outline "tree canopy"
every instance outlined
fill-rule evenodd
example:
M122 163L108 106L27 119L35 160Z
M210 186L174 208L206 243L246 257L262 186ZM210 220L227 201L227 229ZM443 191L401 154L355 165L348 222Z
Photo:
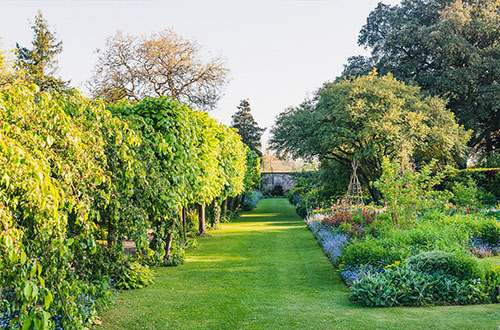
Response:
M477 1L473 0L405 0L394 6L379 4L369 16L359 35L358 44L371 50L371 55L367 57L359 56L351 57L344 71L343 76L366 74L375 67L383 74L391 72L397 79L420 86L424 93L441 97L448 100L448 106L455 114L460 124L474 131L469 145L484 151L490 151L500 146L498 139L500 127L500 31L500 0Z
M262 156L261 145L261 138L266 128L259 127L252 114L250 105L249 100L245 99L240 101L240 103L237 107L238 111L232 115L232 120L231 127L232 127L238 130L238 133L242 138L243 143L247 145L251 150L257 153L260 157Z
M222 94L229 72L220 56L203 61L201 57L201 48L197 43L186 39L171 30L166 30L161 32L148 35L137 36L125 34L119 31L107 40L105 48L98 51L99 57L93 76L89 82L90 88L94 97L101 97L109 101L115 101L125 98L132 101L138 101L146 97L169 96L178 101L206 111L214 107Z
M290 155L294 157L311 158L317 157L320 161L333 160L348 166L354 158L358 161L361 178L366 187L370 188L369 183L380 175L383 156L393 157L399 154L403 145L420 162L428 161L433 158L440 159L442 164L459 162L463 160L466 142L469 138L469 133L456 123L453 113L446 109L444 101L436 97L426 97L421 94L418 87L410 86L398 81L390 75L380 76L374 71L368 75L326 84L317 92L313 101L307 101L298 107L290 108L279 115L271 131L270 147L282 155ZM378 198L372 189L373 198Z

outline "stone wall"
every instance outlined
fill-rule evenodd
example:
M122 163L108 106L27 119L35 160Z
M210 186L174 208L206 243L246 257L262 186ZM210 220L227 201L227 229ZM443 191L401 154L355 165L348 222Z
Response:
M295 188L295 181L294 174L289 172L275 172L273 173L267 172L261 174L262 178L262 185L261 190L264 194L269 193L275 192L275 193L280 191L280 187L284 193L291 190Z

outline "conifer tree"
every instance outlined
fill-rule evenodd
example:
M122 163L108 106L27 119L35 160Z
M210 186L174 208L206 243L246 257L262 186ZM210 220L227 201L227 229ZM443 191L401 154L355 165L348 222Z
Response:
M242 138L243 143L247 145L249 148L257 153L259 157L262 157L261 146L261 139L263 132L264 134L265 128L258 127L258 124L253 117L251 113L251 108L248 99L243 99L245 100L241 100L239 106L237 106L238 111L232 116L232 122L231 127L236 128L239 134Z
M67 83L58 78L54 77L57 70L57 61L55 57L62 52L62 42L57 40L55 33L50 31L48 23L44 18L40 10L39 11L32 26L33 33L32 50L16 44L17 52L17 59L16 64L18 69L22 71L26 74L25 79L38 85L42 91L53 90L63 90L67 88Z

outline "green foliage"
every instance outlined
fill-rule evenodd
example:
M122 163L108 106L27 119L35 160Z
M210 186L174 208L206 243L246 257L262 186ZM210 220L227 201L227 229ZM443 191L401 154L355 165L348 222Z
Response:
M63 91L67 88L67 83L59 79L54 77L57 67L56 55L62 52L62 42L57 41L55 34L49 30L48 24L39 10L32 26L33 34L32 49L22 47L17 44L17 60L16 65L19 70L27 74L23 78L38 85L42 91L48 91L52 90Z
M370 265L379 268L391 264L396 261L401 260L407 257L409 253L404 247L394 246L390 247L384 246L378 241L374 239L366 239L349 245L345 248L340 262L345 266Z
M382 164L382 174L378 180L373 184L382 194L387 206L388 211L391 216L394 226L415 222L418 216L429 209L444 206L444 203L452 196L448 193L434 190L433 188L441 183L442 179L451 171L450 167L443 171L436 172L432 170L437 165L435 160L421 167L420 171L414 170L411 162L403 157L392 161L388 157L384 157Z
M479 201L478 197L479 193L478 188L476 184L473 180L469 179L468 183L454 182L452 188L453 196L452 200L455 205L462 207L473 206L479 206Z
M486 302L488 299L482 284L471 280L464 281L450 275L438 273L428 273L419 271L407 263L403 263L400 267L392 267L381 273L370 274L354 284L352 291L351 300L364 305L375 307L410 306L442 305L455 304L461 305Z
M422 95L418 87L410 86L398 81L391 75L380 76L374 71L366 76L325 84L316 94L315 102L305 102L299 107L290 109L279 115L272 130L271 147L279 153L308 158L317 157L322 161L332 159L348 167L355 158L359 163L358 175L376 201L380 197L368 184L378 178L382 171L381 165L384 157L394 158L400 154L402 146L406 146L407 150L419 163L436 158L442 163L454 163L462 160L469 135L462 127L457 125L453 114L445 108L445 102L438 98L430 98Z
M496 220L491 219L489 220L483 221L477 226L476 230L472 235L477 238L491 246L500 246L500 223Z
M257 153L249 148L248 147L246 158L247 160L245 177L244 182L245 190L250 191L253 189L259 189L261 186L261 177L260 166L261 160Z
M144 266L137 262L133 262L128 265L122 268L119 274L117 279L116 286L119 289L133 289L142 288L154 282L154 277L152 272L148 266Z
M485 292L488 293L490 298L493 303L497 303L500 302L500 267L497 266L487 270L485 275L485 279L486 283Z
M443 183L444 188L452 191L456 186L458 189L458 195L463 194L463 199L457 201L459 204L472 206L471 200L479 199L481 203L491 206L495 205L500 199L500 169L496 168L467 168L469 169L458 170L451 173L445 179Z
M398 79L410 83L416 83L428 94L444 97L449 100L449 107L466 128L475 130L469 145L475 146L482 152L492 151L498 144L497 133L500 128L498 118L498 109L500 102L500 87L498 82L500 75L500 67L496 64L500 54L498 45L500 38L498 27L500 23L499 11L500 4L498 0L473 1L465 0L448 1L438 0L422 1L418 0L408 0L396 5L379 4L375 10L371 12L359 36L358 43L371 50L371 57L365 58L360 56L351 58L344 72L346 76L368 73L374 66L384 74L390 72Z
M415 270L427 273L436 273L444 275L446 274L454 276L460 280L477 279L484 280L484 269L478 264L477 260L467 253L458 250L451 252L446 252L438 250L433 250L413 256L408 259L408 262Z
M2 273L0 286L4 288L1 299L9 300L10 325L21 324L26 328L34 327L43 328L51 327L55 324L69 328L82 327L93 322L98 301L83 304L81 296L101 291L102 280L87 284L88 274L81 272L84 256L88 259L96 252L96 245L91 233L95 226L92 207L98 200L102 186L108 181L105 171L103 141L95 134L86 130L77 122L73 121L64 111L65 104L57 96L38 92L35 87L9 86L0 93L0 117L3 124L1 128L0 197L3 242L0 262ZM65 298L52 302L56 296ZM106 294L101 294L103 299L107 298ZM71 270L67 264L74 265Z
M378 239L381 245L388 249L397 248L407 250L412 255L425 251L437 249L448 251L456 249L463 249L468 247L470 242L470 236L469 232L460 228L456 228L452 226L444 226L439 224L429 223L424 223L405 230L395 228L387 229L380 233Z
M145 286L152 282L151 272L139 262L161 265L172 265L182 263L186 242L182 238L177 214L181 207L194 202L199 203L238 195L243 191L246 168L246 148L234 131L216 122L205 114L197 112L167 98L148 99L133 105L123 103L106 109L102 102L87 99L76 91L63 93L41 91L34 85L5 85L0 94L0 218L2 228L0 235L0 309L10 326L41 329L57 327L72 329L90 327L97 319L96 309L110 304L110 281L118 288L133 288ZM130 238L137 245L138 261L129 263L124 256L122 242ZM148 231L153 228L153 240L149 242Z
M457 228L455 229L474 239L478 239L482 242L494 247L500 245L500 224L496 218L479 214L467 214L445 215L439 212L436 217L431 214L427 214L426 217L429 217L428 221L432 221L437 228L450 227Z
M220 146L221 151L218 158L218 163L221 170L221 176L223 180L223 191L221 195L221 200L231 197L239 196L245 189L245 175L247 171L246 164L246 149L240 137L234 129L221 125L222 134L219 134Z
M499 284L498 269L484 266L478 263L477 259L472 257L468 253L458 250L447 252L434 250L410 257L402 263L398 263L386 267L384 272L370 274L354 284L351 299L356 302L369 306L420 306L434 304L468 304L498 301L498 288Z
M251 110L250 105L248 100L241 100L238 106L238 111L232 115L232 120L231 127L237 129L238 133L242 138L243 143L249 147L251 151L255 152L259 156L257 157L262 157L261 144L261 138L266 128L260 128L250 112Z

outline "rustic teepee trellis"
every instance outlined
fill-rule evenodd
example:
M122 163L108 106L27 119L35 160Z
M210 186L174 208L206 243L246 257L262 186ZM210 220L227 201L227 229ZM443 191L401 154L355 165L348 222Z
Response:
M351 176L350 181L345 199L348 205L364 205L362 188L359 180L357 176L357 169L359 165L357 161L353 160L351 165L352 165L353 172Z

